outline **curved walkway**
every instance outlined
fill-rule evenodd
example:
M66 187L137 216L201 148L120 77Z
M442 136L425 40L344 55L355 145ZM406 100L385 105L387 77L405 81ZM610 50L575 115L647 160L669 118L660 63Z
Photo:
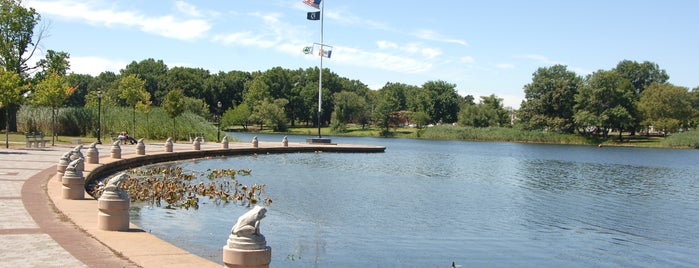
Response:
M97 229L97 217L96 200L89 198L81 200L66 200L61 198L61 186L56 177L56 165L61 155L73 148L73 146L56 146L40 149L0 149L0 261L4 267L160 267L164 266L179 267L221 267L221 264L212 262L175 247L140 229L132 224L129 231L123 232L102 231ZM118 161L109 157L110 144L98 145L101 164L86 164L85 175L103 163ZM163 144L146 144L146 155L165 154ZM122 159L139 157L134 145L123 145L122 150ZM250 143L230 143L230 148L245 151L251 148ZM192 144L175 144L174 152L192 151ZM281 146L279 142L260 142L260 148L277 149ZM201 146L201 150L220 150L220 143L206 143ZM328 148L368 148L364 146L344 145L332 146L324 145ZM290 144L288 149L315 147L304 144ZM220 242L223 247L227 238L223 237Z

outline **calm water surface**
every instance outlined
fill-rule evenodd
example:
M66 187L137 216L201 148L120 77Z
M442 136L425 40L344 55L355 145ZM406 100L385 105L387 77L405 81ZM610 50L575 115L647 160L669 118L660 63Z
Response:
M267 183L267 193L274 201L260 227L273 253L271 267L449 267L452 261L463 267L630 267L699 267L699 150L683 150L523 144L505 143L333 137L333 142L387 146L386 152L379 154L337 154L331 153L266 155L203 159L176 163L187 170L200 171L218 168L253 169L253 175L238 178L244 184ZM220 207L205 205L198 211L170 210L133 204L131 221L144 229L180 247L221 263L221 250L237 218L246 209L234 206ZM258 135L261 141L281 141L281 136ZM306 137L290 136L290 142L303 142ZM242 140L250 140L252 135L231 134Z

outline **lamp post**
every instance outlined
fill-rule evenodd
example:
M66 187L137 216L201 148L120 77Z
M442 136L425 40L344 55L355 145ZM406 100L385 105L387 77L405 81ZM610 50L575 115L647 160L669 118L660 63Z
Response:
M222 105L221 101L218 101L217 104L218 110L218 114L217 131L217 141L220 142L220 133L221 117L222 117L221 113L221 109Z
M100 90L97 91L98 103L98 119L97 138L97 144L102 144L101 139L101 107L102 91Z

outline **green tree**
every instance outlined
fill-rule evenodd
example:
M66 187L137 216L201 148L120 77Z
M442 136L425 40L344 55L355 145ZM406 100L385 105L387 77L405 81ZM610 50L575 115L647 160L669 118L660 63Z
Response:
M235 125L241 125L245 131L246 130L252 113L251 108L245 103L241 103L241 104L232 109L228 109L223 115L222 120L222 128L224 128Z
M46 53L45 58L40 60L36 65L41 69L34 77L35 81L40 81L47 77L50 73L56 73L60 76L66 76L70 68L70 64L69 60L70 56L67 52L57 52L53 50L47 50Z
M0 0L0 65L8 72L16 73L23 82L28 76L28 71L35 67L28 66L28 62L34 54L36 50L40 45L45 32L43 27L35 34L35 27L41 18L34 8L23 8L21 0ZM16 113L17 111L17 105L11 104L2 108L9 110L9 131L17 131ZM29 87L21 87L26 91Z
M153 99L153 105L159 106L168 92L169 87L165 87L165 81L168 70L167 65L161 60L156 60L149 58L139 62L133 61L120 71L121 76L124 77L131 75L138 75L138 77L145 81L144 88L150 94Z
M481 104L487 108L494 117L492 122L494 123L490 126L496 126L500 127L509 126L510 122L510 116L509 111L506 110L503 105L503 99L496 96L496 95L492 94L488 96L481 96Z
M136 112L137 104L141 102L150 102L150 94L144 89L145 81L141 79L136 75L132 74L122 78L119 83L118 89L120 93L119 94L119 98L125 101L128 106L132 108L132 113L133 131L131 135L135 137L137 136L136 131Z
M456 91L456 85L448 83L444 81L428 81L422 85L422 88L429 92L433 103L433 113L429 116L438 123L451 123L456 122L458 118L459 106L462 99Z
M635 89L635 93L639 94L643 92L645 88L653 83L664 83L669 80L669 76L665 70L659 68L658 64L652 62L646 61L639 63L635 61L625 60L619 62L614 70L620 74L623 77L629 80L633 85Z
M574 97L578 90L582 85L582 78L570 71L563 65L556 65L546 68L539 68L532 76L532 82L524 86L525 98L520 107L518 114L519 119L527 129L542 129L570 133L574 132L574 121L573 119L575 102Z
M253 110L253 115L261 121L260 125L266 125L271 127L274 131L278 132L282 132L287 130L287 120L284 108L287 103L287 99L276 99L273 103L267 100L260 102Z
M643 124L647 126L652 126L656 129L666 132L675 132L679 129L687 126L691 119L692 113L692 105L690 96L687 88L676 86L666 83L662 84L658 83L654 83L645 88L645 90L640 94L639 109L644 118Z
M173 89L166 95L163 104L163 108L168 115L173 121L173 134L172 136L173 140L177 140L176 131L176 118L180 115L185 111L185 107L184 96L183 91L179 89Z
M364 98L353 92L344 91L333 94L334 106L331 126L335 131L342 132L346 131L346 124L360 122L364 113L362 112L366 110L366 102Z
M602 128L606 139L608 131L608 129L615 128L619 130L619 135L624 130L633 126L635 119L632 112L635 107L633 99L634 93L633 85L629 80L624 78L615 71L608 71L600 70L587 76L583 85L575 96L576 104L575 108L576 114L573 118L585 120L576 122L577 126L581 128L592 127L584 124L591 121L599 122L600 125L594 126ZM592 116L596 117L593 119L589 118Z
M4 68L0 68L0 107L6 108L12 105L17 105L21 104L24 99L22 93L24 90L21 85L21 80L18 74L11 72L5 71ZM10 109L5 109L5 138L6 148L9 148L9 132L10 126L9 122L10 113Z
M66 99L72 94L76 87L70 87L66 80L66 78L55 73L51 73L47 78L42 81L36 86L35 91L30 96L32 103L39 106L46 106L51 108L52 114L52 122L51 126L52 130L52 145L55 145L56 128L55 127L57 114L60 107L62 107Z

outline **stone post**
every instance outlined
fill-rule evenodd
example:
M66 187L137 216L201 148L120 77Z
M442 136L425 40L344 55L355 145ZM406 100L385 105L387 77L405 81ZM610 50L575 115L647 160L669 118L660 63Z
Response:
M98 164L99 162L99 153L97 147L97 142L93 142L88 148L86 160L87 160L87 163L92 164Z
M84 162L84 158L79 158L72 161L67 167L63 175L62 180L62 197L65 199L75 200L84 199L84 178L81 170L79 170L75 167Z
M193 144L193 149L195 150L199 150L201 149L201 145L200 138L198 137L194 139Z
M111 148L110 154L111 152L111 157L115 159L121 159L121 148L119 144L121 142L118 140L114 142Z
M251 140L252 145L254 148L258 148L258 139L256 135L254 138L253 136L252 142Z
M70 158L71 161L81 158L85 159L84 158L84 156L81 151L83 144L76 146L72 151ZM76 168L77 170L84 171L84 161L82 162L80 162Z
M222 257L225 267L269 267L271 260L271 247L267 246L265 238L259 231L260 220L265 217L266 209L260 206L255 206L254 208L239 217L232 229L226 245L223 248L223 255Z
M140 155L145 155L145 149L144 138L140 138L142 139L139 139L136 146L137 154Z
M121 173L109 179L102 194L98 200L98 227L100 230L113 231L127 231L129 228L129 217L130 199L128 194L125 190L120 188L120 186L129 176L125 173Z
M282 146L284 147L288 147L288 140L287 136L284 136L282 142Z
M59 182L64 173L66 168L70 162L71 161L70 158L72 154L72 151L67 151L63 156L59 158L59 161L57 167L57 173L59 176Z
M165 143L165 152L173 152L173 145L172 138L168 138Z
M224 136L221 143L222 143L222 147L223 149L227 149L229 148L229 144L228 137L226 136Z

